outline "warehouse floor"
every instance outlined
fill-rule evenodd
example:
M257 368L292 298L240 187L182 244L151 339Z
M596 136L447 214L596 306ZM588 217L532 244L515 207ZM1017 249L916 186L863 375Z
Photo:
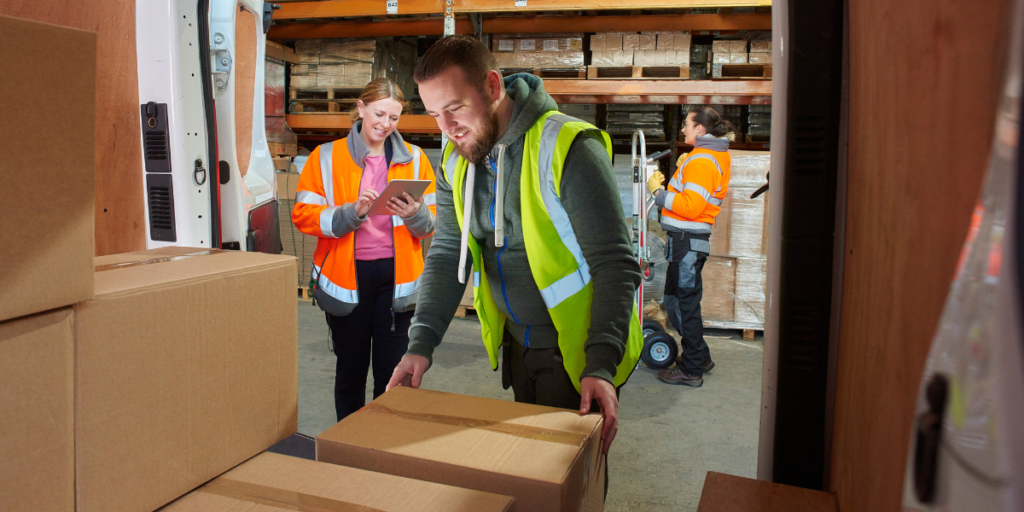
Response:
M692 511L696 509L705 474L710 470L751 477L756 475L757 448L763 347L759 341L745 342L738 338L706 336L717 368L699 389L664 384L656 379L655 372L641 365L621 391L619 432L609 456L610 486L606 508L610 512L631 511ZM324 314L309 302L299 301L299 432L314 437L335 423L333 392L335 356L329 352ZM480 337L479 324L474 320L455 319L434 357L434 365L425 377L423 388L508 400L513 400L512 392L501 389L500 373L491 371ZM367 393L372 393L372 380L370 376Z

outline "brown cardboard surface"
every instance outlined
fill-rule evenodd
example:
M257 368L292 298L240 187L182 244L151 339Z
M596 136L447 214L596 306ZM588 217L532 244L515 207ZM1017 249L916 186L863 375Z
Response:
M166 507L163 512L225 512L243 510L293 510L327 512L507 512L513 510L513 501L511 497L371 472L271 453L263 453Z
M14 511L74 511L73 356L73 313L69 307L50 312L0 323L0 509Z
M735 299L737 263L737 259L733 257L712 255L707 258L702 273L702 279L705 284L703 296L701 300L701 315L703 320L714 322L732 322L735 318Z
M75 402L76 502L78 512L107 511L149 511L160 507L297 431L297 316L294 291L295 259L288 256L177 247L168 248L96 258L96 298L75 306Z
M604 495L604 458L600 453L601 416L597 415L580 416L572 411L547 407L402 387L389 391L367 406L324 432L316 440L318 460L347 466L515 497L517 509L534 512L557 511L602 511Z
M0 285L0 321L70 305L93 296L91 268L94 249L95 150L94 145L96 89L96 33L89 32L8 17L0 16L0 92L0 151L5 157L0 170Z

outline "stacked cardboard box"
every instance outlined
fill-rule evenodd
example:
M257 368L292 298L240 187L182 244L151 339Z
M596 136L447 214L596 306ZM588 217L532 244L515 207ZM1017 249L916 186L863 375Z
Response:
M591 57L591 65L599 67L611 67L635 65L660 67L664 66L677 67L688 67L690 62L691 38L689 32L644 32L640 33L622 32L605 32L592 35L590 41Z
M731 150L731 174L728 192L714 226L711 238L711 253L703 269L704 294L701 304L703 318L706 324L758 329L763 329L765 309L767 219L768 213L768 194L764 194L755 199L750 198L751 194L765 183L770 166L770 153L764 152Z
M580 416L576 412L548 407L402 387L396 387L324 432L316 440L317 460L370 471L514 497L517 510L537 512L599 511L603 509L605 473L600 438L603 423L600 414Z
M746 139L749 142L768 141L771 135L771 105L750 105L748 109Z
M615 138L630 138L635 130L639 129L644 130L645 140L663 140L665 135L664 126L664 117L665 107L661 105L637 104L608 104L606 112L606 131Z
M583 40L583 33L552 33L531 35L519 34L512 34L497 36L492 40L492 51L501 69L560 68L582 68L584 64L584 55L582 50Z
M772 65L772 40L769 38L755 40L750 42L749 64L759 64Z
M749 60L746 40L714 40L712 46L712 67L711 76L715 78L722 78L722 65L737 64L747 64Z
M290 86L294 89L319 89L324 90L347 89L361 89L374 78L387 77L398 83L407 97L412 96L414 85L411 79L416 57L416 47L415 38L345 38L341 39L301 39L296 42L296 51L301 63L292 65Z
M281 238L283 248L282 253L296 257L298 261L295 277L297 288L304 289L308 287L312 272L313 256L319 238L300 232L291 220L291 216L295 203L295 193L300 173L286 172L278 172L277 177L277 187L280 207L279 218Z
M93 270L94 224L96 33L71 29L0 16L0 90L0 148L6 156L0 171L0 217L3 226L0 230L0 510L75 511L73 311L67 306L94 296ZM46 102L25 101L45 96Z

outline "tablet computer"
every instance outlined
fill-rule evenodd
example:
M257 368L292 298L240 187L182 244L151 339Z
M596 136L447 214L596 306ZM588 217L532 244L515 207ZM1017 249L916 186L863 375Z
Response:
M403 193L407 193L416 200L419 200L425 190L430 184L430 180L412 180L396 179L389 182L385 189L379 193L379 197L371 206L367 214L370 215L393 215L387 208L387 204L393 196L404 200Z

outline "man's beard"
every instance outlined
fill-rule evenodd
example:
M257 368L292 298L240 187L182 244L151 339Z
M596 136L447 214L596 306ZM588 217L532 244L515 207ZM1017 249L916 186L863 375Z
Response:
M494 104L489 105L485 114L485 122L481 133L476 143L470 147L466 147L453 139L449 139L452 143L460 155L469 162L479 164L491 151L498 139L498 135L499 123Z

